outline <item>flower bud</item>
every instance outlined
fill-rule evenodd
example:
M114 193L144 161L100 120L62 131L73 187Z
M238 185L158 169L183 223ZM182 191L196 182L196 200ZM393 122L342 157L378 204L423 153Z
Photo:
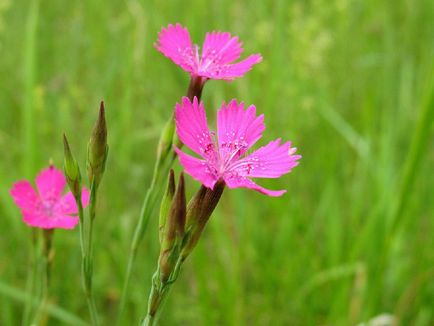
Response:
M179 253L180 247L184 234L184 230L186 215L186 209L185 186L183 173L181 173L175 195L173 198L168 215L163 234L163 240L161 244L159 261L160 275L161 279L163 282L168 280L175 266Z
M164 230L167 218L175 192L175 178L173 169L171 169L169 175L168 181L165 193L163 196L162 201L160 206L159 221L159 234L160 244L161 244L163 240Z
M69 187L71 191L75 198L81 198L81 176L78 164L72 154L66 135L64 133L63 137L64 149L64 171L67 181Z
M88 145L87 154L87 169L89 182L91 185L94 179L95 182L95 187L98 187L104 172L108 151L107 138L107 130L105 116L104 102L101 102L98 119L94 126Z
M223 192L225 185L224 181L219 180L215 185L213 190L202 185L198 192L196 194L191 200L188 205L186 217L186 229L187 238L181 253L182 260L185 260L188 255L189 255L196 245L206 224L219 201Z

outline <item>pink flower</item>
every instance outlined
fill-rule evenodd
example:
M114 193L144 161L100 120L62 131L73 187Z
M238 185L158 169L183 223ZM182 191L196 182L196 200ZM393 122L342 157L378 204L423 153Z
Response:
M291 171L298 163L301 155L294 155L296 148L291 148L291 142L282 143L280 139L271 142L248 155L244 154L260 139L265 128L263 115L256 116L256 108L252 105L245 109L243 103L238 104L235 99L228 104L223 103L217 114L217 139L215 139L215 133L211 132L208 127L203 103L194 98L193 104L188 98L184 97L181 104L177 104L175 109L176 127L177 133L182 142L203 159L199 159L189 155L176 148L179 159L186 172L205 186L212 189L219 179L223 179L229 188L236 188L240 187L249 188L270 196L280 196L286 192L285 190L274 191L266 189L253 182L250 178L277 178Z
M62 196L62 192L66 184L66 180L62 172L58 170L55 167L51 166L40 172L36 179L36 184L38 193L34 190L30 182L26 180L19 181L15 183L10 191L15 203L20 209L25 223L30 226L46 229L60 228L69 229L73 229L79 222L77 206L71 191ZM89 191L84 188L82 190L82 200L83 206L87 206L89 202Z
M241 61L234 63L240 56L243 50L242 45L238 40L238 37L232 37L230 33L226 32L215 32L207 33L203 45L201 55L199 53L199 46L192 43L190 37L188 30L178 23L174 26L170 24L167 28L163 28L159 34L159 38L155 46L158 50L175 63L193 76L203 77L205 79L217 79L232 80L243 75L251 69L253 65L261 62L262 58L260 54L254 54Z

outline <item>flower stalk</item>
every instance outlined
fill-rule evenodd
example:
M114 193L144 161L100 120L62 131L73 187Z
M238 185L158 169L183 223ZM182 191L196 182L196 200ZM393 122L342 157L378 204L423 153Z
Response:
M158 40L155 44L156 49L190 74L191 78L186 97L191 101L195 98L199 101L201 97L203 88L207 80L212 79L231 81L242 76L262 60L262 55L254 54L241 61L237 61L242 51L242 46L237 37L225 32L207 32L200 57L198 53L199 46L192 44L188 29L179 24L169 24L166 28L162 28ZM172 139L166 144L170 144L169 151L164 153L172 153L172 155L163 155L159 147L157 158L151 183L146 193L141 212L135 231L129 255L123 290L119 306L118 319L118 324L120 324L125 306L129 282L135 260L138 246L142 239L150 218L161 192L160 181L160 176L166 176L178 153L173 150L174 146L180 148L184 145L179 137L174 132L175 124L174 113L168 122L171 127ZM162 294L162 290L154 287L152 293ZM164 138L170 134L163 132L159 139ZM198 227L199 236L202 228ZM174 266L181 266L177 262ZM192 53L195 48L197 53ZM194 243L189 245L194 247Z
M27 284L26 288L29 295L28 299L26 301L22 323L23 326L29 325L33 308L32 307L31 301L33 297L36 288L37 268L37 263L39 255L38 254L38 230L32 227L31 234L31 252L28 266L27 277Z
M48 302L48 298L51 266L54 254L52 247L52 240L54 232L54 229L45 229L36 231L38 233L34 239L36 248L36 256L37 262L34 264L36 279L40 281L36 284L40 285L37 289L38 304L35 311L30 323L32 325L39 325L44 316L45 309Z
M122 293L119 305L118 317L117 324L120 325L125 307L130 279L137 254L138 248L143 238L151 215L157 204L159 198L161 198L162 187L160 186L161 182L161 176L166 176L176 158L176 154L173 149L173 144L179 144L175 132L175 124L174 113L166 123L160 135L157 150L157 156L150 185L146 191L138 222L135 228L132 242L130 247L127 266ZM200 81L197 77L191 76L190 83L187 92L189 98L196 97L200 99L205 81Z
M183 174L181 173L178 186L170 208L167 213L167 219L164 227L157 269L152 278L152 285L148 301L147 313L141 324L143 326L150 326L156 323L162 305L167 296L172 285L178 278L183 263L187 257L195 247L205 226L218 203L224 190L225 185L223 181L217 183L213 190L202 186L186 207L185 196L185 187ZM169 176L168 190L173 182L173 174L172 170ZM166 205L163 200L160 210L160 214L164 214Z
M64 168L67 181L76 202L80 223L80 242L82 254L82 284L90 313L92 325L99 325L100 323L93 293L92 281L93 275L93 234L94 222L96 215L97 193L105 168L108 153L107 136L107 129L106 125L104 103L101 102L98 118L94 126L87 148L87 173L91 186L90 193L89 214L84 214L82 202L81 183L81 176L79 167L71 152L66 136L64 136L64 145L65 155Z
M190 80L190 82L187 93L187 97L192 101L195 96L199 99L201 98L203 88L207 79L206 77L196 76L192 76Z

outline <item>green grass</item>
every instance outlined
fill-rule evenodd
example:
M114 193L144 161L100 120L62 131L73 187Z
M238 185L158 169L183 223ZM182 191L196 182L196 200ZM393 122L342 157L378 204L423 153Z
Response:
M252 2L227 0L178 2L136 1L76 1L0 0L0 239L0 325L20 325L26 299L26 274L30 253L30 231L24 224L7 191L16 179L32 178L52 159L59 168L63 161L62 133L67 132L72 149L84 168L85 148L101 100L105 100L109 131L110 150L95 229L94 287L100 314L107 326L115 317L127 261L127 253L146 187L150 181L159 131L188 86L188 76L152 47L160 27L179 21L188 27L195 42L201 42L205 32L215 29L230 31L243 39L246 53L261 52L265 60L243 78L230 83L211 81L206 85L202 99L212 113L221 102L235 97L255 106L266 115L267 130L261 144L278 137L292 140L303 156L301 163L289 176L260 183L270 187L288 189L288 194L275 200L247 190L226 191L199 244L174 287L161 318L161 325L354 325L385 313L395 315L403 325L434 325L434 182L433 178L434 56L434 4L428 0L409 1L337 0ZM80 284L80 251L78 231L55 231L56 253L51 287L48 325L76 324L90 320ZM125 325L135 325L145 312L150 282L158 256L158 221L153 218L140 249L130 288ZM187 178L190 197L198 186L191 178Z

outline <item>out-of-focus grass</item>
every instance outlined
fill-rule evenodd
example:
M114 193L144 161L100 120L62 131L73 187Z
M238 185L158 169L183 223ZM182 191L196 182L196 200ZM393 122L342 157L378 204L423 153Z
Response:
M145 189L149 182L159 130L186 89L189 77L152 47L160 27L179 21L189 27L194 40L200 43L206 30L228 30L243 39L246 52L261 52L265 60L242 79L230 83L210 81L202 97L210 110L234 97L257 106L266 116L265 142L277 137L293 140L303 157L300 166L282 179L262 182L269 187L289 189L284 197L273 199L243 189L226 192L195 253L188 262L166 305L161 324L212 325L353 325L388 312L406 324L430 325L434 323L433 150L433 2L428 0L411 1L335 0L257 2L220 0L211 2L101 1L22 1L0 0L0 229L0 312L0 325L19 325L24 305L21 293L25 290L30 234L7 192L14 180L35 175L52 158L59 167L62 161L62 133L67 132L73 150L83 163L87 139L101 99L105 99L109 129L110 153L95 232L95 288L99 308L107 325L114 319L125 270L127 252ZM54 314L48 324L55 325L77 317L88 318L80 284L80 255L77 232L57 231L55 235L56 253L51 290L51 304L67 317L58 321ZM155 218L150 224L132 280L125 324L135 324L145 309L151 277L157 258L157 224ZM189 178L189 193L199 186Z

